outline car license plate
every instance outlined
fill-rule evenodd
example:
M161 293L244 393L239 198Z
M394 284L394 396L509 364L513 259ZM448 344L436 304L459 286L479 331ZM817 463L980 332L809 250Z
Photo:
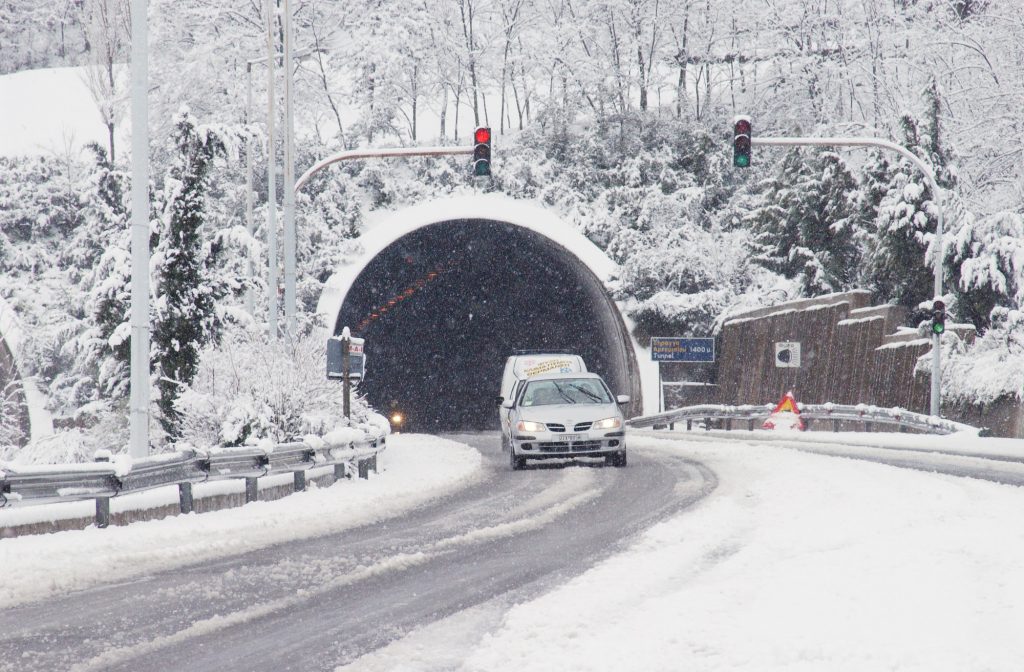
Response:
M584 437L582 434L562 434L558 436L558 440L565 442L573 442L582 441Z

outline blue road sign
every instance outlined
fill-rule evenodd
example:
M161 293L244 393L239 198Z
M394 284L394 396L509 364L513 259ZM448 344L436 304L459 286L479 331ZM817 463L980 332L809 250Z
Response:
M689 362L693 363L700 362L707 363L715 361L715 347L713 338L661 337L651 337L650 345L652 361L661 362Z

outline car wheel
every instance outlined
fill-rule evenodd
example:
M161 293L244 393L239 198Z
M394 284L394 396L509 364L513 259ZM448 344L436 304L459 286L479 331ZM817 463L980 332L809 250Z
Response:
M620 468L627 466L627 454L625 450L613 453L606 456L606 465Z
M524 469L526 464L526 458L517 456L514 451L510 447L510 466L513 471L516 471Z

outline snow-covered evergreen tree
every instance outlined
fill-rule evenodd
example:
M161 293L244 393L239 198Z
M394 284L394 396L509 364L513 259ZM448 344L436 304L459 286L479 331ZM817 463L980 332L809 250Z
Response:
M993 309L998 306L1018 310L1024 307L1024 215L1011 212L999 212L982 218L964 217L947 254L947 267L954 280L953 292L956 297L956 312L959 319L971 322L981 331L988 327Z
M205 200L212 184L210 170L215 159L226 154L225 138L213 130L199 127L186 110L176 117L173 140L174 158L164 183L163 206L159 226L159 242L154 255L156 294L152 346L159 396L157 403L161 413L160 421L168 437L177 437L179 432L178 413L173 404L180 391L191 382L197 370L200 347L215 339L219 322L216 305L223 296L222 288L211 282L209 267L216 262L217 248L210 245L206 223Z
M754 208L747 218L754 235L751 245L754 261L788 278L797 279L805 295L812 296L848 289L854 282L859 255L857 244L860 227L854 196L859 185L841 157L834 152L809 153L793 150L785 158L778 174L767 180L759 207Z
M914 309L922 302L932 298L932 271L926 261L937 223L936 209L927 180L910 161L903 159L892 165L887 192L879 204L875 238L868 257L867 280L879 299ZM903 145L918 154L923 154L923 146L927 141L922 138L918 122L909 114L902 117Z
M112 164L105 149L96 143L90 143L86 148L92 155L94 163L92 170L80 186L82 197L81 223L76 227L71 242L62 255L62 262L75 267L80 272L90 275L104 253L117 238L128 229L128 176ZM92 279L88 277L84 280L88 282Z

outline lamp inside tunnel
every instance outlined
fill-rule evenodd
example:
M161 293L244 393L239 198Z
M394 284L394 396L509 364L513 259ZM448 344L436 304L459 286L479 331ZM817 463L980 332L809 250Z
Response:
M583 357L589 369L602 375L615 393L628 394L639 400L634 358L620 314L597 277L573 253L532 230L493 220L457 220L433 223L401 237L374 257L359 275L345 297L334 328L336 334L349 325L356 336L366 338L367 372L358 389L374 408L389 416L401 413L405 430L423 432L498 428L495 403L506 358L516 350L577 353Z

